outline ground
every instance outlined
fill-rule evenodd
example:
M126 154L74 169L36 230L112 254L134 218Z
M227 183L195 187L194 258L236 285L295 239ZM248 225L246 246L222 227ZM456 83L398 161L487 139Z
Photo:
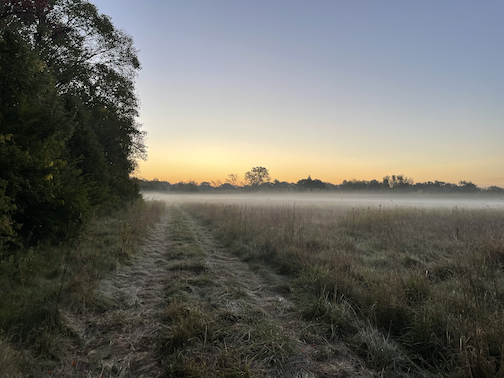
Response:
M47 376L96 378L107 377L231 376L292 377L373 377L372 373L340 342L327 340L310 331L310 325L302 320L296 307L291 278L275 274L260 264L250 265L242 261L220 245L209 228L191 217L177 204L167 209L130 265L121 267L111 277L102 281L98 289L99 307L80 314L64 314L69 328L77 335L78 345L70 348L59 367L47 372Z

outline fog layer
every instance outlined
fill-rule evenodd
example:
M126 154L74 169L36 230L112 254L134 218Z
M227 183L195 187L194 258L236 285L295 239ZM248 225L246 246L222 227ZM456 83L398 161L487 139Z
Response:
M366 206L371 207L394 207L398 206L407 207L440 207L481 208L497 208L504 209L504 196L488 196L472 195L468 196L454 195L399 194L394 195L388 194L330 193L265 193L257 192L234 194L170 194L159 192L143 192L144 199L152 199L165 201L169 203L192 202L232 202L277 203L309 203L358 207Z

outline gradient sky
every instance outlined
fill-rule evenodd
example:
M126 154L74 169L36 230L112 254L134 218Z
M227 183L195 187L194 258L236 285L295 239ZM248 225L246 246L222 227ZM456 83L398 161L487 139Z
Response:
M404 174L418 182L433 180L455 182L469 180L483 186L504 185L504 2L500 0L345 1L333 0L202 0L174 1L91 0L101 12L110 16L115 25L133 36L143 68L136 83L141 104L140 122L147 133L148 160L140 163L138 176L148 179L156 178L170 182L224 180L229 173L237 173L241 178L253 166L267 166L272 178L294 182L308 176L337 184L346 179L379 179L388 174Z

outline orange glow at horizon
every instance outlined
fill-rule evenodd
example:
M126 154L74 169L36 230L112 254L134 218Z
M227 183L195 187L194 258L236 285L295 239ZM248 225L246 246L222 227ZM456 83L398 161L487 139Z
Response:
M439 181L454 183L471 181L481 187L504 186L504 90L504 50L495 47L502 45L504 1L485 2L484 6L476 2L397 2L397 6L384 7L380 2L325 1L315 6L310 2L290 2L287 16L284 2L266 1L242 1L226 7L226 2L194 1L175 1L157 2L156 6L137 7L132 0L93 0L103 13L112 16L115 25L133 35L143 68L136 82L141 107L138 121L146 135L149 160L140 162L135 176L174 183L182 181L224 181L229 174L238 174L241 181L247 171L256 166L267 167L273 180L295 182L308 176L338 185L344 180L382 180L386 175L403 174L416 182Z
M416 182L435 181L435 180L453 183L457 183L462 180L471 181L482 187L494 185L503 186L504 179L493 175L495 165L501 165L504 172L504 165L498 158L456 163L451 162L443 164L415 164L405 159L394 162L373 160L365 156L359 158L339 156L330 157L311 154L296 153L291 151L279 151L263 153L256 157L240 147L223 149L217 147L199 146L194 149L174 149L170 152L155 154L149 161L140 161L137 176L149 180L156 179L173 183L182 181L209 182L225 182L229 174L238 174L238 182L243 181L245 173L255 166L263 166L268 169L272 180L277 179L281 181L296 182L309 176L337 185L346 180L382 180L386 175L401 174L410 177Z

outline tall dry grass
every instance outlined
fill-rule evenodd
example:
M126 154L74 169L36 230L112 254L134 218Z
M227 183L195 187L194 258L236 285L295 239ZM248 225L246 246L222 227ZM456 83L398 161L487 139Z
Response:
M346 341L376 369L387 376L411 376L428 374L459 377L504 377L504 211L484 209L366 208L317 207L286 205L281 206L205 204L186 204L188 211L210 222L222 240L244 259L272 264L281 272L297 277L297 291L303 316L325 325L319 329L329 337L339 337Z

